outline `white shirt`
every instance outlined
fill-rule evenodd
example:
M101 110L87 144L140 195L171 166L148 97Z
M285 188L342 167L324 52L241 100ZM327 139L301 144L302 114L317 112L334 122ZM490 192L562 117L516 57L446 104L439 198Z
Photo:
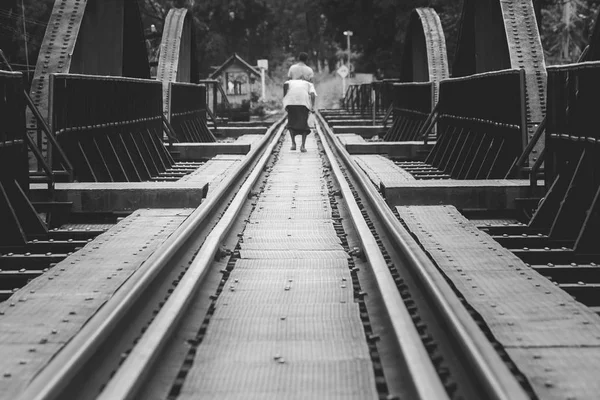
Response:
M303 79L308 81L312 81L314 74L313 70L303 62L299 62L293 65L289 69L288 74L288 78L294 80L299 79Z
M290 80L284 83L288 85L288 90L283 100L283 104L284 108L290 105L299 105L307 107L310 111L312 108L312 104L310 98L311 93L317 96L317 94L313 84L310 82L303 80Z

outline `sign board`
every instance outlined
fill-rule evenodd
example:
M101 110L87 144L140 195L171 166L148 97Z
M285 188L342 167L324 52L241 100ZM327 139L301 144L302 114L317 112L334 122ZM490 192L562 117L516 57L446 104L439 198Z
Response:
M268 69L268 59L260 59L258 60L257 61L257 65L259 69L269 70Z
M349 72L349 70L347 66L343 65L337 69L337 74L341 76L342 78L346 78L348 76Z

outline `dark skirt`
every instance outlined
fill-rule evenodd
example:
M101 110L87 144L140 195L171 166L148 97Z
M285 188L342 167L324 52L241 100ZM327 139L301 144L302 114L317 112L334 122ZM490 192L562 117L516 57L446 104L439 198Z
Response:
M293 105L289 105L285 108L288 114L288 121L287 128L294 136L299 134L304 135L309 134L311 130L308 124L309 110L305 106Z

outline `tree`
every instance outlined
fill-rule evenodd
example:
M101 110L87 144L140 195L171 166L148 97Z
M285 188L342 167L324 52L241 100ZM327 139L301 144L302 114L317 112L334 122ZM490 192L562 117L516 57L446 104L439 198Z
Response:
M591 34L600 3L599 1L570 0L562 1L551 0L542 3L541 34L547 65L576 62L587 43Z

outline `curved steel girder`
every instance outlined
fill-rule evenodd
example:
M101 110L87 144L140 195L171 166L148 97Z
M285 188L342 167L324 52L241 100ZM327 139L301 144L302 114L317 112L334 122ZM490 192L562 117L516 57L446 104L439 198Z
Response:
M77 73L97 75L117 75L144 78L150 77L140 13L137 1L125 0L106 2L102 0L56 0L54 5L40 49L30 93L35 104L43 117L49 118L49 78L51 73ZM35 127L37 123L29 111L28 117L29 127ZM106 57L106 53L119 55L117 57ZM124 21L120 24L115 24L115 21Z
M434 97L434 103L438 101L438 82L449 77L447 53L445 38L440 19L436 11L431 8L415 8L411 14L404 44L402 67L400 75L400 79L405 82L426 82L431 81L435 82Z
M445 39L443 29L438 14L431 8L416 8L411 14L404 44L403 60L401 74L401 80L407 82L417 82L438 81L449 77L448 64Z
M546 103L546 69L543 49L534 11L533 2L529 0L464 0L458 40L453 67L453 76L465 76L477 73L512 68L525 70L525 107L526 131L523 140L524 145L529 141L545 115ZM533 164L544 145L542 137L531 154L529 162Z
M191 13L185 8L173 8L169 12L166 18L161 41L160 54L157 72L157 80L163 82L163 100L165 114L169 116L169 82L198 82L198 75L196 66L195 37L195 32L193 20Z

